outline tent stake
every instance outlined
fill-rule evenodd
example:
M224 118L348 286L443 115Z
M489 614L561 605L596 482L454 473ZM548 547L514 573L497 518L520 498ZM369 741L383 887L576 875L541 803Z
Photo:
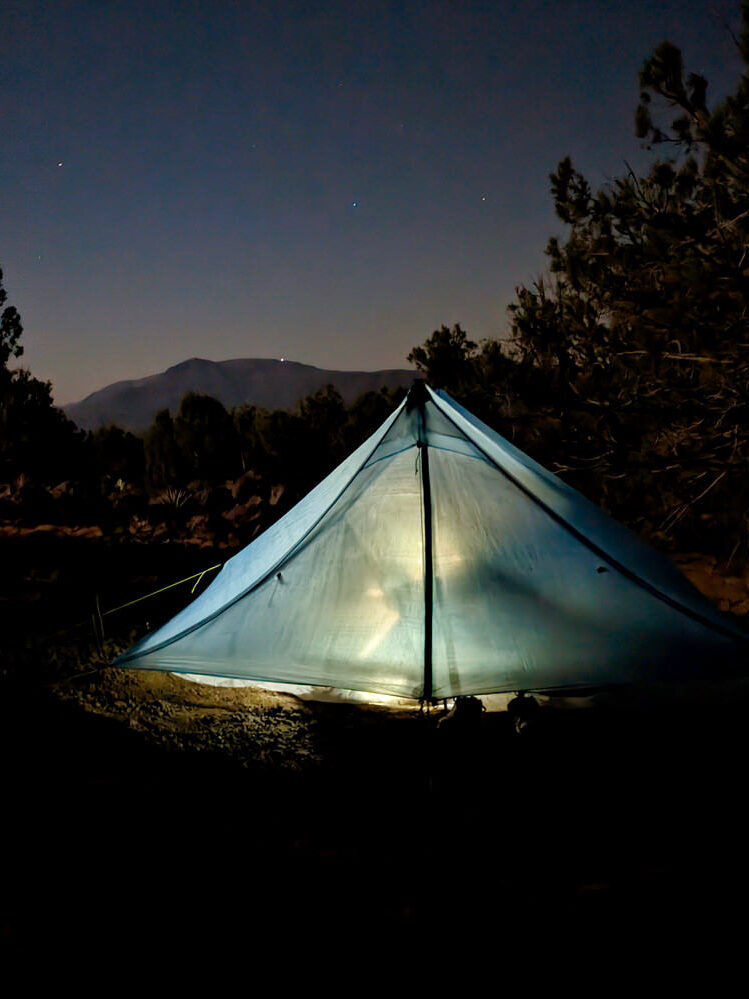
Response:
M92 615L92 623L96 648L100 656L103 652L104 646L104 633L103 622L100 607L98 593L95 593L94 602L94 609Z

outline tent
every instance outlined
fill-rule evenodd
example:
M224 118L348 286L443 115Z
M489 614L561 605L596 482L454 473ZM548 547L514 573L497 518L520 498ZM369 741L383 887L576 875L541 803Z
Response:
M674 681L741 674L746 664L747 636L729 617L720 613L663 557L441 392L419 381L381 427L288 513L224 565L214 582L179 614L115 660L122 666L259 681L336 687L418 699L527 690L542 691Z

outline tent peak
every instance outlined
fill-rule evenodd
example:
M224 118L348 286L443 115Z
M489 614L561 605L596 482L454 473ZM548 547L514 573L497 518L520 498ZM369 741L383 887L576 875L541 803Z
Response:
M413 382L411 387L407 395L406 410L409 412L418 407L422 407L429 399L427 382L421 378L416 378Z

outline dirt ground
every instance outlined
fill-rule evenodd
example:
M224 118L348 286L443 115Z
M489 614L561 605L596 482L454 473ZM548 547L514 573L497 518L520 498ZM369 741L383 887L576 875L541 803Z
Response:
M476 726L462 728L443 723L441 714L354 704L319 704L256 689L207 687L170 674L115 670L104 663L132 637L133 619L107 630L107 646L89 657L56 631L78 605L87 580L107 570L123 579L111 603L149 579L141 564L80 542L74 550L4 549L23 571L24 584L5 587L0 600L3 623L19 640L4 653L0 735L3 741L6 876L0 911L3 938L12 945L56 939L78 944L186 940L259 947L298 936L309 942L319 935L324 956L346 935L362 942L387 932L407 950L429 947L455 954L470 949L506 954L514 941L583 940L622 931L650 941L685 933L715 934L738 926L734 914L749 887L743 790L749 745L749 716L744 706L568 710L544 710L538 725L517 737L504 712L484 713ZM691 555L683 560L738 614L747 582ZM163 576L190 569L189 553L175 552Z
M407 946L426 946L438 931L449 935L451 948L511 946L514 941L632 931L649 940L726 923L749 886L743 784L749 735L744 712L674 714L556 711L520 737L511 730L505 713L486 714L474 729L453 731L439 715L346 704L311 704L268 692L205 687L165 674L106 670L57 690L54 698L26 705L9 757L16 767L6 790L14 833L4 929L10 941L57 940L182 939L199 931L203 940L243 943L249 937L270 947L294 930L309 939L394 934Z

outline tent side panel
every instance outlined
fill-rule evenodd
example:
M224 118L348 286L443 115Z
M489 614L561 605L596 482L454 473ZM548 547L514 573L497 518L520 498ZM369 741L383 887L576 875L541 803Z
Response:
M655 681L711 669L717 653L725 663L736 651L734 642L673 609L627 578L610 569L477 454L474 458L434 448L430 450L434 511L434 696L526 689Z
M226 563L212 584L191 603L159 629L145 638L116 661L121 664L142 665L135 660L182 635L217 614L260 581L290 554L345 495L362 467L411 443L411 420L405 411L405 400L372 436L286 514L259 537Z
M224 675L240 678L342 687L410 697L421 697L423 680L424 609L421 480L416 461L415 446L375 462L360 472L345 495L277 574L198 629L162 649L141 656L138 666L184 672Z

